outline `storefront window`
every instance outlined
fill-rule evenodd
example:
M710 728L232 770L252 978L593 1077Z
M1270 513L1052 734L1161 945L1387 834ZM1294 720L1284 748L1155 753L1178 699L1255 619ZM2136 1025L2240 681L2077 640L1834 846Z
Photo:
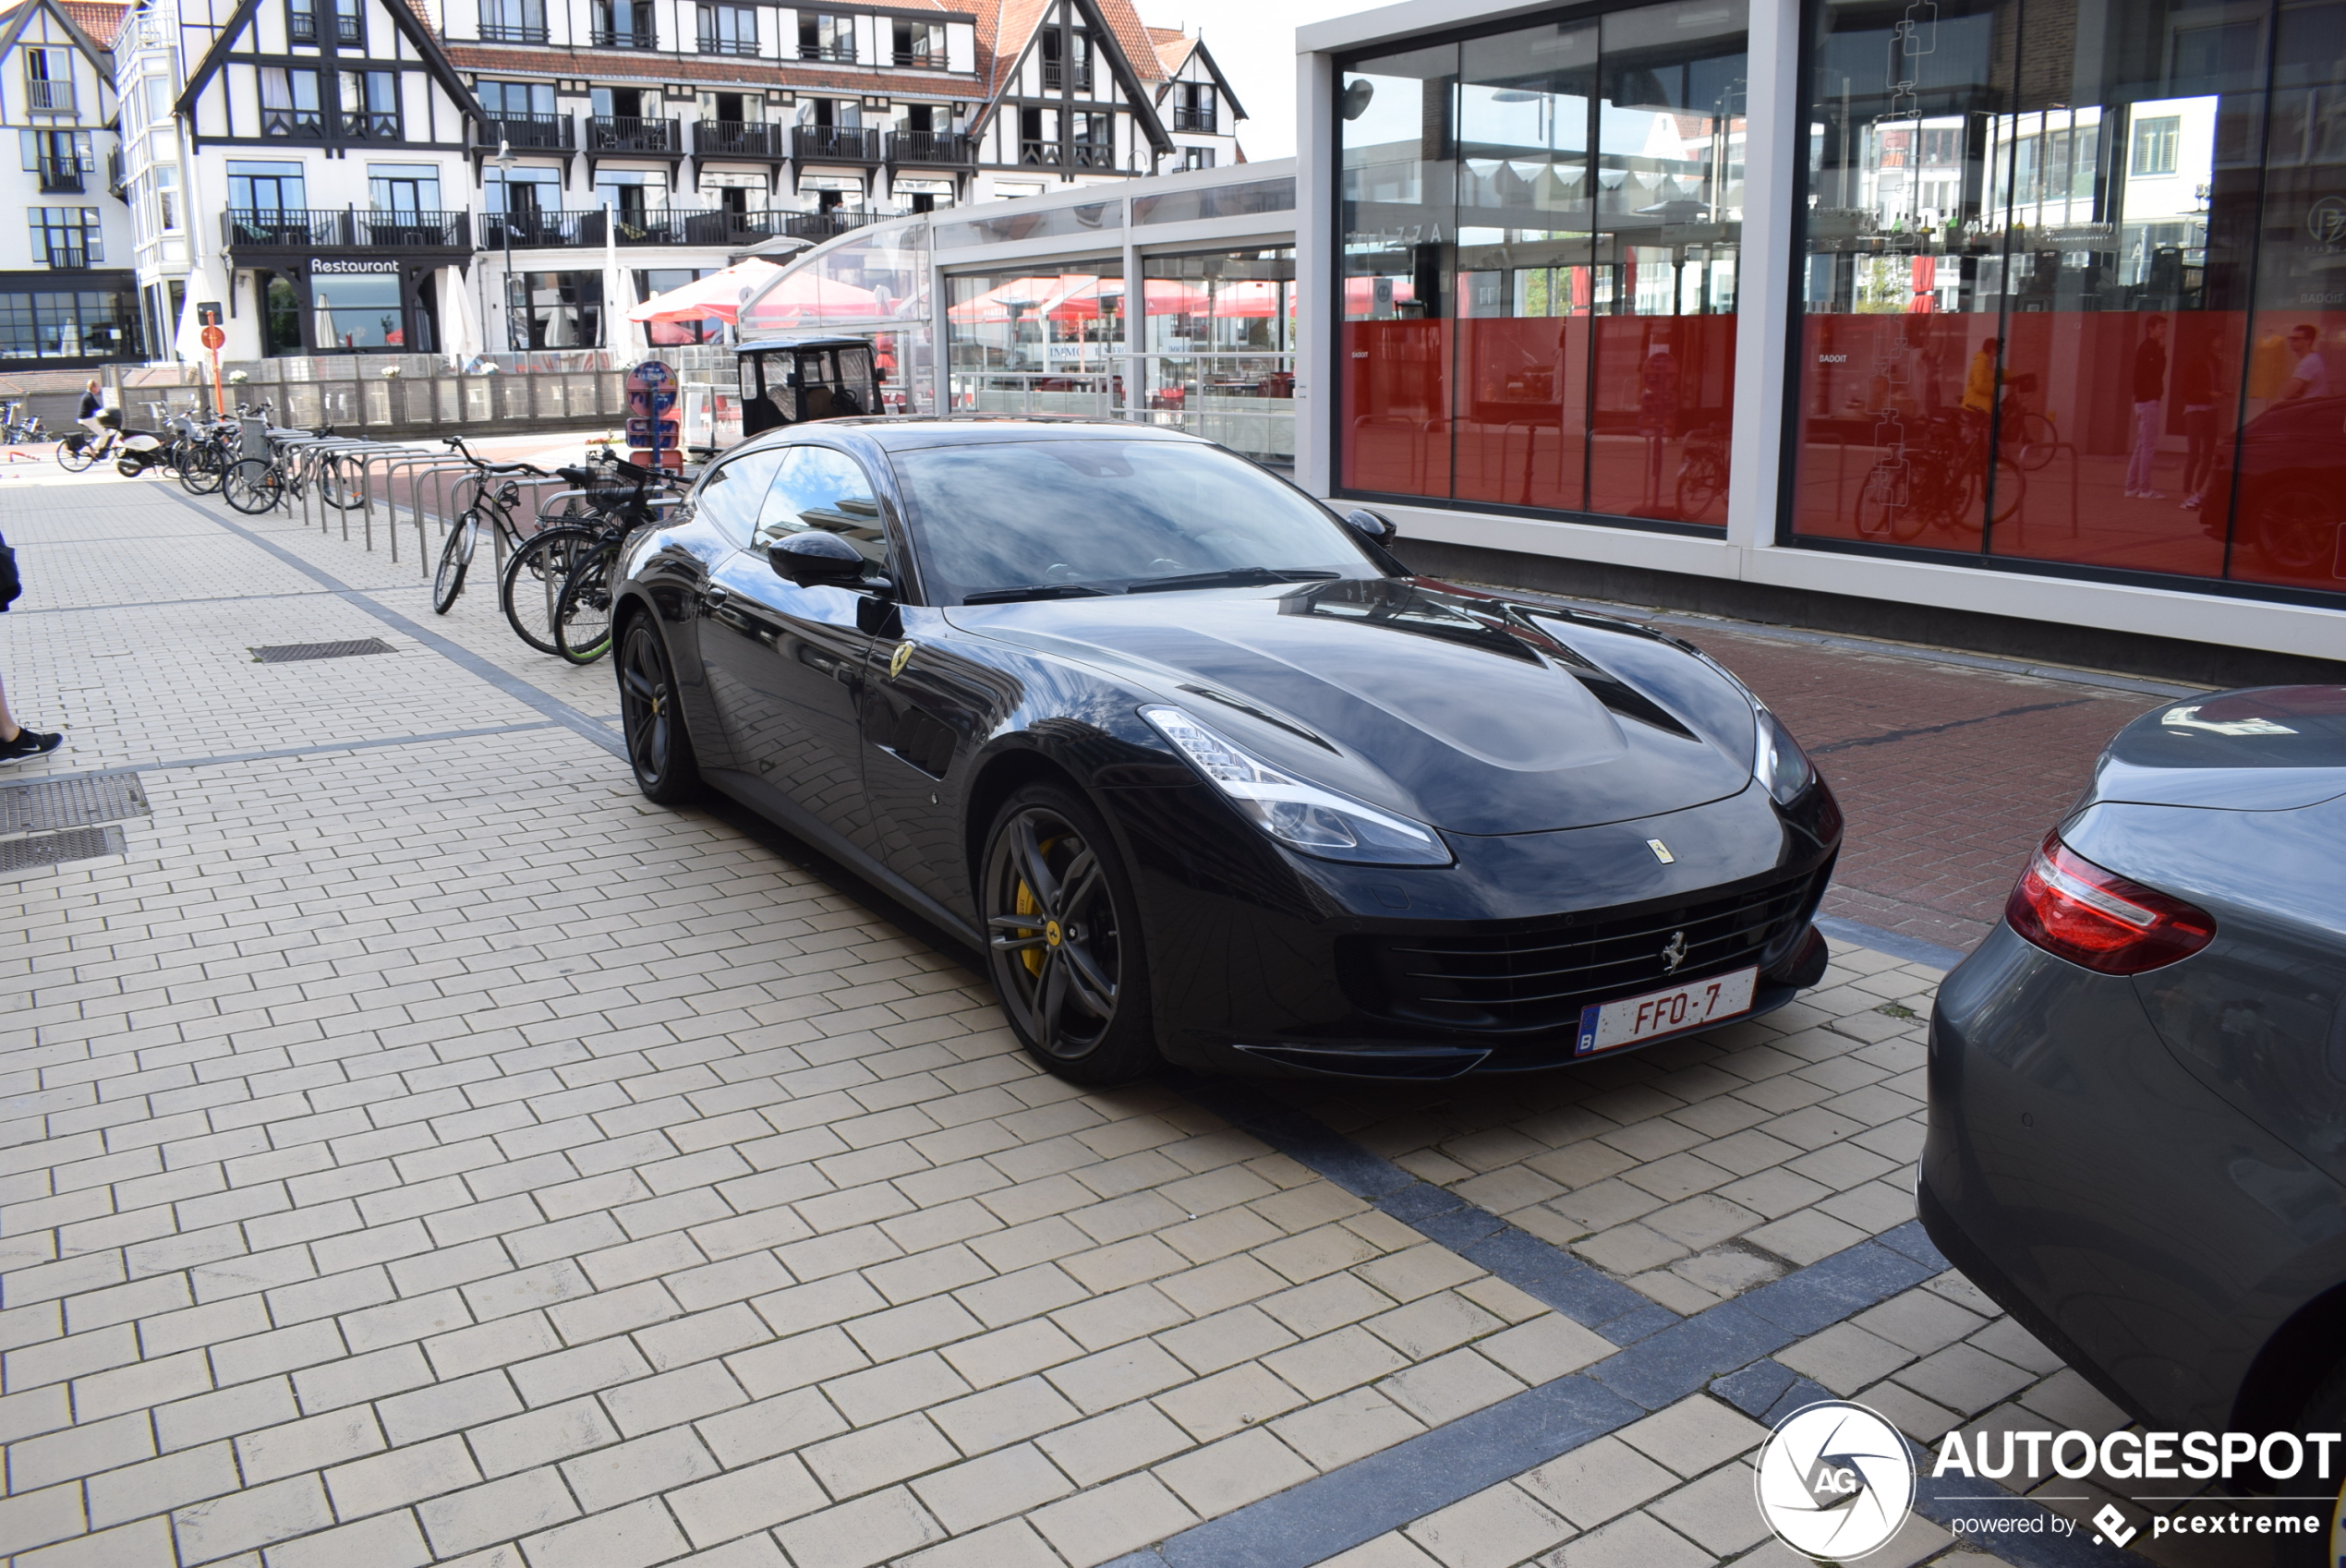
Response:
M1124 403L1120 358L1126 348L1124 281L1120 258L1060 263L1048 273L961 273L946 277L949 378L952 410L1113 416Z
M379 271L312 272L313 347L320 349L397 351L406 347L400 276L395 269Z
M1295 262L1292 247L1144 258L1143 365L1148 418L1220 442L1260 461L1291 464L1294 448Z
M137 297L131 291L0 291L0 362L137 357L139 351Z
M1742 198L1745 6L1690 0L1536 26L1351 62L1339 75L1344 278L1338 482L1345 489L1715 526L1723 525Z
M508 278L508 315L514 339L513 348L550 349L600 346L602 339L603 275L599 271L518 272Z
M2334 6L2174 0L2157 7L2113 0L1941 0L1934 6L1824 5L1813 9L1808 209L1793 535L1799 539L1890 546L2346 592L2346 38Z

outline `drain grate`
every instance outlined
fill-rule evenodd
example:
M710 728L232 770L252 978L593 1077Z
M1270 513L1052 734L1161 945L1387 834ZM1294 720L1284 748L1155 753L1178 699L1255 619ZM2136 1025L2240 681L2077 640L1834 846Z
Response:
M249 647L256 662L273 664L393 653L395 648L378 638L325 643Z
M0 836L54 830L151 814L138 776L133 773L46 780L0 788Z
M95 826L0 841L0 875L80 860L127 854L127 844L121 828L115 826Z

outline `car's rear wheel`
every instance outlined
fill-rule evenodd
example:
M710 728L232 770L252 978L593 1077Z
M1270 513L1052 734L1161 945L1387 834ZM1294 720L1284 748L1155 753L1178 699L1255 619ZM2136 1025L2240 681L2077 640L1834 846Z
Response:
M685 734L665 645L648 616L639 614L630 621L621 642L618 673L623 726L629 758L641 792L655 802L671 805L689 800L697 792L698 774L689 738Z
M985 849L981 902L991 975L1013 1030L1037 1061L1055 1075L1082 1084L1109 1084L1139 1078L1160 1066L1148 1007L1143 947L1131 885L1106 826L1088 805L1062 788L1036 784L1016 791L998 812Z

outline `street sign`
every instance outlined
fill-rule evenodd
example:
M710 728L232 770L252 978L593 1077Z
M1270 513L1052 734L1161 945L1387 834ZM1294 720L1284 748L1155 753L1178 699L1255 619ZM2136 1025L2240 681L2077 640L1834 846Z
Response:
M200 341L205 348L215 353L224 345L225 334L223 328L215 324L208 324L203 327L200 333Z
M626 378L627 417L624 425L632 460L644 466L681 467L683 460L681 417L675 410L678 385L672 370L661 361L645 361L635 368Z
M224 318L224 308L219 302L200 302L196 308L200 322L205 325L219 325Z

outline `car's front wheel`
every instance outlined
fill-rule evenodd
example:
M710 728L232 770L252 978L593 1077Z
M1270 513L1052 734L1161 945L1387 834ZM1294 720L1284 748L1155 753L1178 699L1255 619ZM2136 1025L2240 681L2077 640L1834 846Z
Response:
M991 975L1015 1033L1046 1070L1074 1082L1106 1085L1140 1077L1161 1066L1149 1015L1143 940L1130 879L1105 825L1087 804L1061 787L1034 784L1014 793L998 813L985 850L981 903Z
M698 771L677 705L673 680L664 644L647 616L638 616L631 621L623 641L618 670L623 729L630 762L642 793L656 803L675 804L691 799L697 793Z

